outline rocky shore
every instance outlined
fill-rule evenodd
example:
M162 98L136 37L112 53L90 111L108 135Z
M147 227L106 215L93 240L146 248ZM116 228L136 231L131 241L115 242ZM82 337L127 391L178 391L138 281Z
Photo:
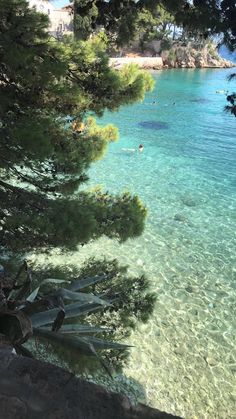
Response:
M185 47L177 44L172 47L169 51L162 51L161 55L163 62L163 66L167 66L169 68L230 68L236 65L230 61L226 60L219 55L216 49L212 44L208 45L201 49L195 48L191 45Z
M159 56L146 56L136 53L130 53L123 57L110 58L110 65L119 70L123 65L133 63L137 64L141 69L158 70L165 68L231 68L236 66L236 64L221 57L220 56L215 48L207 46L201 49L194 48L192 45L187 46L183 46L176 44L171 47L171 49L161 51Z

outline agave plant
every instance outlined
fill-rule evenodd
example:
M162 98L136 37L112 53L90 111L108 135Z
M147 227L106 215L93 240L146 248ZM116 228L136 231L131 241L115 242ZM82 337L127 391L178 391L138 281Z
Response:
M109 349L121 351L125 350L130 346L98 338L93 334L108 332L108 328L93 326L91 324L77 323L68 324L68 319L81 316L82 318L85 314L96 312L112 305L113 301L106 296L95 295L95 293L84 293L83 289L96 284L109 280L109 274L98 275L69 282L65 280L50 278L43 280L40 285L32 290L32 275L26 261L25 261L12 281L7 280L3 270L0 269L0 336L4 339L8 340L18 353L28 356L33 356L22 344L33 337L64 347L72 351L77 351L78 353L96 357L110 375L110 371L97 352L99 350L105 350ZM43 289L46 284L53 284L58 287L53 292L43 293ZM27 278L19 285L19 280L24 272ZM66 289L61 286L66 283Z

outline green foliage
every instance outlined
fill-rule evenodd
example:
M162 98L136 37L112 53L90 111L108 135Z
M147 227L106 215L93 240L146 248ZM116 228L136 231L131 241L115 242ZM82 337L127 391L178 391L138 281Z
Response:
M111 40L119 45L126 45L134 38L137 28L138 21L145 26L148 31L152 26L152 22L155 18L157 9L161 10L160 20L165 21L165 15L171 15L175 23L178 27L182 27L189 32L194 32L197 30L204 40L211 34L220 34L224 43L233 51L236 46L236 12L234 0L221 1L215 0L210 1L208 0L162 0L157 2L156 0L129 0L125 1L119 0L74 0L75 13L75 17L76 31L81 35L82 30L84 38L101 26L104 29Z
M95 23L98 17L98 9L96 5L96 2L89 0L75 0L74 3L74 8L76 9L76 13L74 15L74 22L75 34L78 40L79 39L87 39L90 34L92 29L95 29Z
M71 319L79 316L83 318L85 314L104 309L112 304L111 296L105 295L101 298L95 290L88 293L75 291L71 291L70 288L74 289L76 284L83 283L82 290L91 279L79 278L73 281L67 281L73 284L66 289L62 288L58 288L58 284L66 281L64 280L49 278L40 281L40 284L32 291L33 282L32 279L32 274L26 261L20 268L15 278L11 278L11 281L5 279L5 272L1 273L0 316L0 334L4 336L18 351L24 354L28 352L21 345L26 341L33 336L53 344L65 351L75 355L78 360L78 353L83 355L96 357L105 370L109 372L105 363L96 352L102 350L123 351L127 349L127 345L100 338L92 335L107 332L108 328L94 327L89 323L75 324L67 324L63 326L64 319ZM108 279L112 281L111 275L105 274L99 279L100 284ZM48 293L43 292L43 286L50 284L54 286L54 290L51 289ZM92 279L95 284L98 280L97 275ZM23 273L26 273L26 279L22 280Z
M209 42L207 46L207 49L211 57L217 59L219 58L219 55L216 48L216 45L211 42Z
M236 117L236 93L231 93L231 94L227 96L227 100L229 103L229 105L225 106L225 111L229 113L230 113Z
M171 40L167 38L163 38L161 42L161 48L162 52L164 50L170 50L172 46L172 42Z
M104 127L97 124L95 116L101 116L106 109L114 111L124 104L129 104L144 98L145 93L153 87L153 80L149 74L139 70L137 66L129 66L118 72L109 67L109 61L106 52L106 37L98 36L86 40L55 42L47 33L47 18L28 9L26 1L1 0L0 15L1 60L0 69L0 92L1 96L0 113L0 169L1 173L0 188L1 209L0 214L0 240L4 250L20 252L39 247L47 248L59 246L64 249L75 249L79 242L83 244L104 235L123 241L142 233L147 210L137 197L126 193L114 196L99 189L88 192L79 190L80 185L88 179L85 172L93 162L103 157L109 143L118 139L118 130L111 124ZM34 326L33 333L38 339L48 342L77 368L79 351L81 360L88 356L96 357L95 366L99 362L105 369L104 359L98 355L97 350L104 349L109 354L124 353L126 346L115 343L119 337L112 329L92 325L91 312L101 309L106 317L103 306L110 307L109 297L102 297L90 287L87 294L71 288L63 276L44 277L42 268L32 291L30 272L22 286L13 287L9 303L3 298L3 305L9 310L14 309L17 313L16 317L10 312L0 318L0 325L5 324L2 329L23 354L28 351L21 345L32 332L31 322ZM69 327L68 320L79 315L82 323ZM9 332L17 324L17 332L23 331L23 322L25 326L24 334L13 334ZM142 306L136 316L145 319L144 310L147 304ZM64 317L66 325L59 333ZM121 307L112 310L120 313ZM87 280L79 284L89 285ZM56 289L61 283L64 288ZM95 265L93 275L97 274ZM134 326L134 320L128 322ZM52 330L46 326L52 324ZM87 23L92 17L93 9ZM126 312L129 304L127 299Z
M170 29L174 21L173 16L169 13L162 7L158 5L151 10L143 8L139 13L136 25L136 32L138 33L142 43L150 42L155 39L157 40L161 40L168 37L171 33Z
M235 116L236 118L236 94L235 92L231 92L233 93L227 95L227 99L228 105L225 106L225 111ZM231 73L228 77L228 81L234 81L236 78L236 73Z
M175 50L171 48L169 51L168 58L169 61L173 61L173 63L176 59L176 55Z
M42 284L42 278L57 278L62 280L66 278L68 283L62 285L69 289L76 289L75 284L81 283L84 290L88 295L93 294L99 296L104 299L111 301L112 305L106 307L99 311L89 312L80 315L79 319L79 323L93 325L103 328L102 338L114 342L121 341L128 338L139 322L147 322L153 311L156 299L155 293L150 292L150 286L148 280L143 276L133 276L129 275L127 267L119 265L117 260L101 260L90 258L82 267L72 266L58 266L54 267L50 266L43 268L34 269L35 286ZM53 351L75 371L83 372L85 368L90 370L95 370L99 368L97 361L89 359L89 364L85 357L79 358L64 347L58 347L53 344ZM127 362L128 351L123 351L119 352L111 348L101 355L103 359L111 364L114 368L119 369ZM57 285L49 282L43 285L43 291L47 293L52 293ZM68 323L74 324L75 329L78 324L78 320L72 317ZM89 278L98 278L94 281L89 280ZM87 282L82 278L88 278ZM98 337L101 337L101 331Z
M106 109L115 111L122 105L143 99L146 92L153 87L153 81L150 75L140 70L135 66L126 67L120 73L109 67L105 36L95 36L88 40L72 41L68 39L62 42L51 39L47 32L48 18L29 9L25 0L1 0L0 17L1 60L0 69L0 93L1 97L0 112L0 169L1 173L0 190L1 207L0 214L0 242L6 249L23 250L34 247L57 246L76 248L77 244L86 242L103 234L123 240L141 234L144 225L145 211L137 198L128 195L114 196L108 194L79 192L79 187L87 178L85 172L93 162L103 157L109 143L118 139L118 130L110 124L104 127L97 125L95 118L87 115L101 116Z

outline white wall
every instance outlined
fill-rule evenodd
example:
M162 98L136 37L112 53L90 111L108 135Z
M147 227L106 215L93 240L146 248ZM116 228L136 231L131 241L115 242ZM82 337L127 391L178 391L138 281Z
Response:
M35 7L38 12L44 13L48 15L50 22L49 30L53 35L64 34L69 34L73 33L73 17L67 10L59 9L55 10L51 2L46 0L29 0L29 7Z
M55 34L58 32L65 33L63 34L68 34L73 32L73 16L68 13L67 11L59 9L60 10L54 10L50 18L51 22L51 31Z
M39 12L47 14L50 16L54 9L53 5L49 2L51 1L43 0L29 0L29 6L32 7L36 7L36 10Z

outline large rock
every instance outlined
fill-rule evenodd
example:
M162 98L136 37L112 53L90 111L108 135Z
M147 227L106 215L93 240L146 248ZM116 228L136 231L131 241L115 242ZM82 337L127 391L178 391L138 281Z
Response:
M114 393L109 393L102 387L77 378L70 373L60 368L47 363L32 359L18 356L13 353L11 347L3 346L0 349L0 419L162 419L175 418L173 416L148 407L144 405L132 406L128 398L124 396Z
M216 50L213 46L209 49L209 46L206 46L200 49L190 43L189 42L186 46L182 46L176 42L169 51L162 51L161 55L162 57L164 66L167 66L171 68L227 68L236 66L231 62L224 59L219 56Z

